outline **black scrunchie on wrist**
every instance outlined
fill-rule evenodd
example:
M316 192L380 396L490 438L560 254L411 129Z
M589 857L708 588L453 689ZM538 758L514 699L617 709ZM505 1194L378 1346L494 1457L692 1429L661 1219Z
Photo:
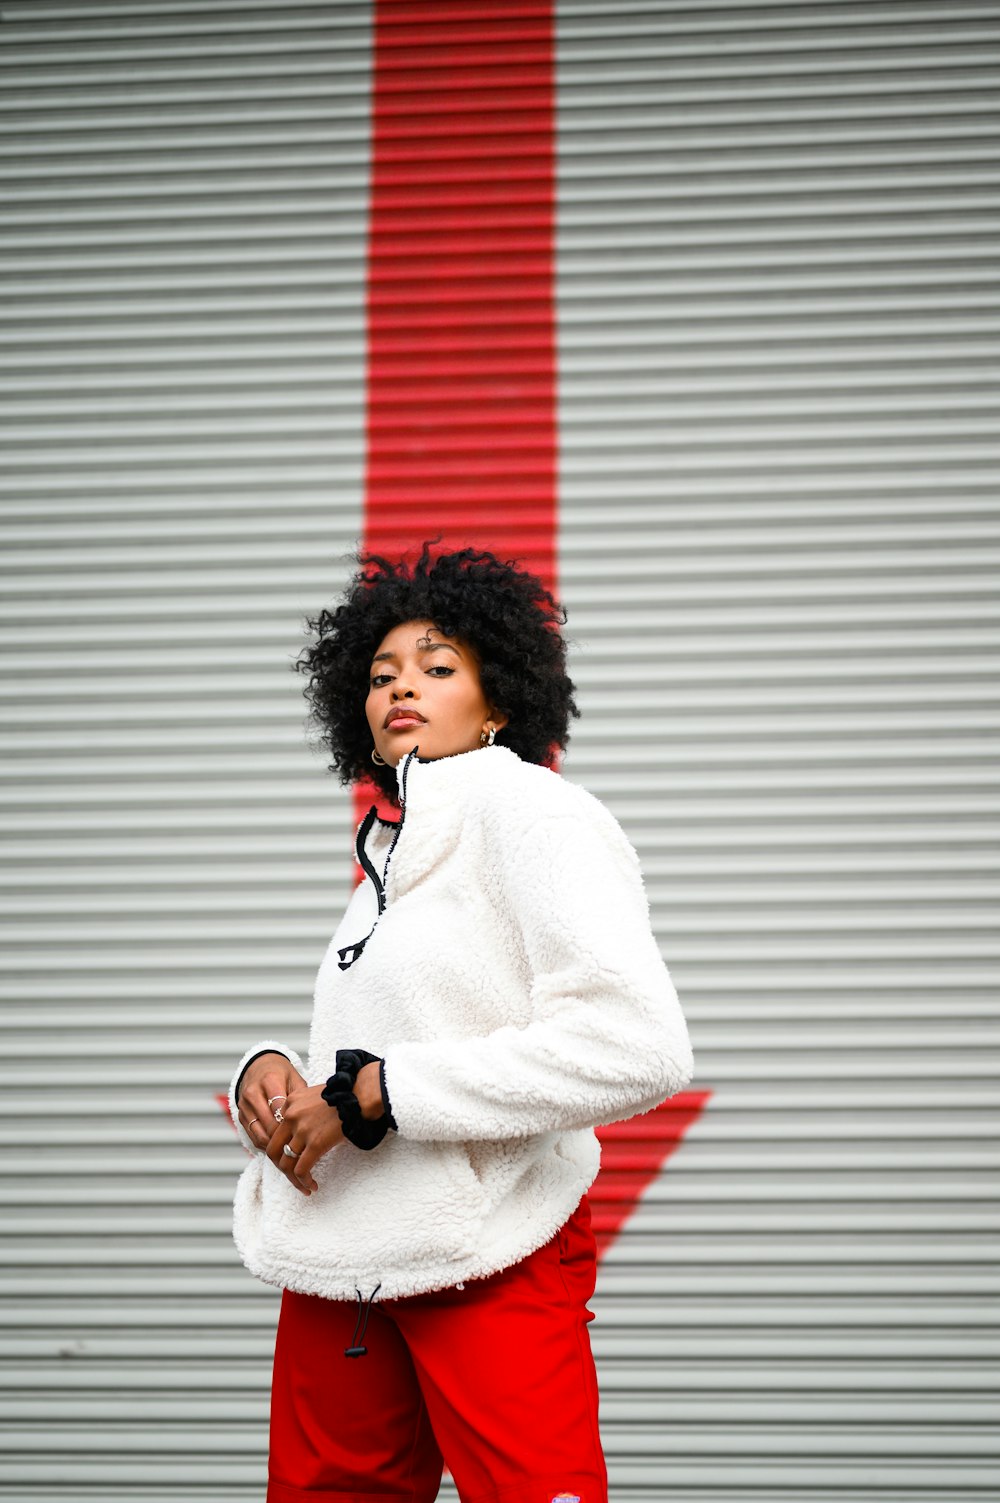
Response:
M379 1145L388 1132L388 1121L385 1115L374 1121L365 1119L353 1090L359 1071L369 1063L381 1063L380 1058L364 1050L337 1050L335 1073L329 1077L322 1093L322 1099L339 1114L345 1139L360 1149L369 1150Z

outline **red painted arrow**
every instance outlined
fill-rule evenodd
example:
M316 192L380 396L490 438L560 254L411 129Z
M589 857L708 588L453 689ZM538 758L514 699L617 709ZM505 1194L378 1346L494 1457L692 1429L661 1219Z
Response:
M697 1120L712 1094L708 1091L685 1091L678 1094L651 1111L624 1122L601 1127L596 1131L602 1146L601 1169L589 1195L599 1258L610 1247L636 1209L644 1192L661 1171L666 1161L679 1146L689 1127Z

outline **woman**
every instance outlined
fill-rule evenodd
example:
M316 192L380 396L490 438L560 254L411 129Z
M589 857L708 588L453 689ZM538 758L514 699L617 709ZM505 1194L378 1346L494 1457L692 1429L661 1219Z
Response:
M229 1103L243 1143L253 1155L235 1194L235 1238L246 1266L283 1290L273 1372L268 1503L431 1503L447 1462L464 1503L605 1503L607 1482L597 1423L597 1387L587 1330L597 1262L585 1195L600 1167L595 1127L651 1108L691 1080L692 1056L683 1014L652 934L637 856L614 818L595 798L545 765L576 711L556 604L535 577L470 548L432 558L427 544L413 569L367 558L340 607L308 623L316 638L298 663L341 780L371 775L401 811L391 824L371 810L358 829L357 858L364 874L318 971L308 1064L274 1039L255 1044L236 1069Z

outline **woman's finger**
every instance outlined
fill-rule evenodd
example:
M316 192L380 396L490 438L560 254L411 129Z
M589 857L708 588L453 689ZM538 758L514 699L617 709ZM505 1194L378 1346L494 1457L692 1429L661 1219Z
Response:
M300 1150L300 1140L296 1135L289 1146L297 1153L294 1161L289 1160L297 1179L311 1190L319 1189L311 1172L314 1164L321 1155L321 1150L315 1145L303 1142Z
M271 1161L296 1189L303 1193L307 1193L304 1185L297 1180L294 1172L296 1159L289 1154L284 1154L284 1148L289 1145L294 1132L290 1124L283 1123L276 1126L272 1133L265 1151Z
M299 1178L317 1188L312 1172L318 1160L341 1145L343 1141L339 1117L335 1112L327 1112L328 1120L323 1123L321 1128L317 1129L314 1123L310 1128L301 1130L294 1135L295 1142L294 1146L298 1147L299 1142L303 1142L303 1151L296 1164L296 1172Z
M286 1172L290 1174L300 1187L305 1189L307 1194L318 1187L307 1167L303 1171L303 1163L310 1151L296 1134L283 1150L282 1155L286 1165Z
M268 1141L268 1134L259 1117L255 1116L245 1117L242 1106L239 1113L239 1122L256 1147L261 1149L265 1148Z
M269 1071L260 1078L259 1088L264 1098L266 1109L279 1124L282 1120L282 1108L288 1099L288 1091L286 1082L283 1074L276 1071Z
M271 1133L266 1150L267 1155L277 1168L284 1169L283 1158L287 1160L282 1151L285 1145L290 1142L293 1132L291 1125L286 1123L276 1124Z
M282 1171L291 1184L302 1194L307 1195L312 1192L310 1185L299 1179L296 1170L298 1154L286 1155L283 1151L281 1165Z
M275 1125L273 1116L259 1083L247 1085L241 1090L239 1101L239 1117L255 1144L261 1147L265 1147ZM252 1132L247 1124L252 1122L256 1123Z

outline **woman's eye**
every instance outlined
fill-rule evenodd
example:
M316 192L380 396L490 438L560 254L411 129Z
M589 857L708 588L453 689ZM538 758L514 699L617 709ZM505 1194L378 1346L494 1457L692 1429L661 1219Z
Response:
M426 671L430 674L449 676L456 672L453 668L443 665L434 665Z
M372 676L370 683L372 688L380 687L385 683L391 681L391 675L384 673Z

